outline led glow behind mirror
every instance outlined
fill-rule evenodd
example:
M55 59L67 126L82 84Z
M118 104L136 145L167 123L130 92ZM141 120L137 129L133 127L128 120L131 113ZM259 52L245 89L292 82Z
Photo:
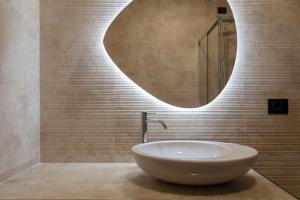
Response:
M236 56L237 43L236 28L231 10L226 0L134 0L117 16L108 29L105 36L104 41L105 48L112 59L120 69L124 73L139 86L157 98L167 103L178 107L191 108L199 107L207 104L217 97L226 85L232 72Z

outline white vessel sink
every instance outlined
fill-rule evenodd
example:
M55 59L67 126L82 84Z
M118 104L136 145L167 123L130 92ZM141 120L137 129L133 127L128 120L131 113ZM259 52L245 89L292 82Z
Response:
M239 178L248 172L255 162L257 155L257 151L251 147L230 143L199 141L163 141L161 142L155 142L136 145L132 149L137 164L143 171L155 178L172 183L188 185L212 185L227 182Z

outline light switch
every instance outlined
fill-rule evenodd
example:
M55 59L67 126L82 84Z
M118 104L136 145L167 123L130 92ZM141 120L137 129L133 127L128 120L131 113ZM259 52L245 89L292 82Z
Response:
M268 99L268 114L288 114L288 109L289 111L288 106L289 108L288 103L288 99Z

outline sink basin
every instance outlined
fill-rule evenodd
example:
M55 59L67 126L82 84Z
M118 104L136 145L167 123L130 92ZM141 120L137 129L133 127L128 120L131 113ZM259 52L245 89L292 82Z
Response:
M154 142L136 145L132 149L137 165L146 173L155 178L165 181L177 184L190 185L214 185L230 181L239 178L248 172L254 164L257 156L257 151L251 147L230 143L203 141L163 141L159 142Z

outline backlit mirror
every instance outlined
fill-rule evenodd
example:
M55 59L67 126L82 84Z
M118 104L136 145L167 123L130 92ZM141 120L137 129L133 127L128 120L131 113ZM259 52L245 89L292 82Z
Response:
M105 48L112 59L121 70L131 79L141 87L155 97L165 102L178 107L193 108L205 105L215 99L223 89L228 81L232 72L236 56L237 42L236 29L234 19L229 5L226 0L134 0L117 16L110 26L105 36L104 41Z

